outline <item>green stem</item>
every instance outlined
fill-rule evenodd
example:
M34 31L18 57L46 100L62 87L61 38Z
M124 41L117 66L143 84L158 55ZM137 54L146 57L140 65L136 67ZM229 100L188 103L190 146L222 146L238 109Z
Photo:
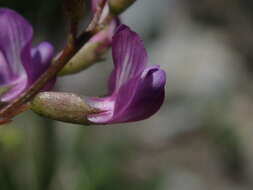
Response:
M38 176L39 186L39 190L49 190L52 183L52 180L55 174L55 172L57 167L57 163L58 157L57 150L56 129L54 125L56 123L52 120L46 119L43 119L40 134L40 147L38 148L39 152L39 158L38 156L39 166L38 170L39 172Z

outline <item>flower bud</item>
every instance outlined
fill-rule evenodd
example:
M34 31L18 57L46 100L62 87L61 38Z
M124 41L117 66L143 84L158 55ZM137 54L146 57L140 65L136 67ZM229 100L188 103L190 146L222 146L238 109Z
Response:
M83 124L88 125L89 123L87 119L87 115L95 112L96 111L89 106L88 106L82 98L72 93L49 92L48 92L41 92L35 97L31 103L31 109L38 114L42 116L44 116L54 120L79 124Z
M122 13L123 12L135 2L137 0L109 0L109 4L110 10L113 14L117 15Z
M94 43L93 42L89 42L81 48L76 54L65 66L59 73L60 76L65 75L78 73L94 64L100 58L102 54L102 52L98 50L102 44L98 42Z
M117 22L112 22L111 25L96 34L78 51L64 67L60 72L58 75L65 75L77 73L82 71L86 69L95 63L101 60L106 51L107 50L108 50L111 44L113 34L117 26Z

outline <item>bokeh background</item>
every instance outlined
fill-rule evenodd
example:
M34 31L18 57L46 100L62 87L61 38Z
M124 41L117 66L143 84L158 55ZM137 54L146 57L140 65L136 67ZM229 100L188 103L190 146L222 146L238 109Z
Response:
M160 111L150 119L136 123L97 127L73 125L49 120L40 117L31 112L21 114L10 124L0 127L0 190L146 190L253 190L253 90L252 86L253 58L253 0L139 0L126 12L122 16L123 22L139 33L143 39L148 50L151 63L160 64L167 73L166 100ZM62 10L61 0L0 0L0 7L8 7L16 10L26 17L33 25L35 29L35 44L42 40L47 40L53 43L58 51L62 48L65 40L67 27ZM108 76L112 69L111 56L109 52L107 60L97 64L91 68L79 74L58 79L56 90L79 93L87 96L102 95L106 93L106 84ZM89 18L89 11L85 10L86 20L83 25Z

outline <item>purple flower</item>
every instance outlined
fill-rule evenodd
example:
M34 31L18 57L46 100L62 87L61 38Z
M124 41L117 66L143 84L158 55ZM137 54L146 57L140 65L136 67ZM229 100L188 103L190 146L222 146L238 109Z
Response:
M0 8L0 89L7 87L9 90L0 96L0 101L7 102L12 100L19 96L22 92L33 84L48 67L51 59L53 55L53 49L52 45L46 42L43 42L36 47L32 49L32 44L33 30L31 25L20 15L14 11L6 8ZM51 88L55 81L52 81L47 85L46 89Z
M88 116L88 120L93 123L100 124L105 124L125 122L136 121L146 119L158 111L164 100L165 93L164 88L166 80L166 74L158 65L148 66L148 57L142 41L136 33L132 31L125 25L121 25L117 30L113 38L112 47L112 53L114 65L114 70L110 76L109 85L109 96L101 98L88 98L88 104L100 111L98 114L91 114Z

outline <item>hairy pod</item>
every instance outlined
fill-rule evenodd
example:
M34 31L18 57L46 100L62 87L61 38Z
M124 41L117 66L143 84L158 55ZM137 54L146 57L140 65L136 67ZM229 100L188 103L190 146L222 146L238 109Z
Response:
M55 120L79 124L83 124L88 125L89 123L86 116L95 112L95 110L85 103L84 99L75 94L71 93L49 92L41 92L35 97L31 103L31 109L38 114L45 117Z

